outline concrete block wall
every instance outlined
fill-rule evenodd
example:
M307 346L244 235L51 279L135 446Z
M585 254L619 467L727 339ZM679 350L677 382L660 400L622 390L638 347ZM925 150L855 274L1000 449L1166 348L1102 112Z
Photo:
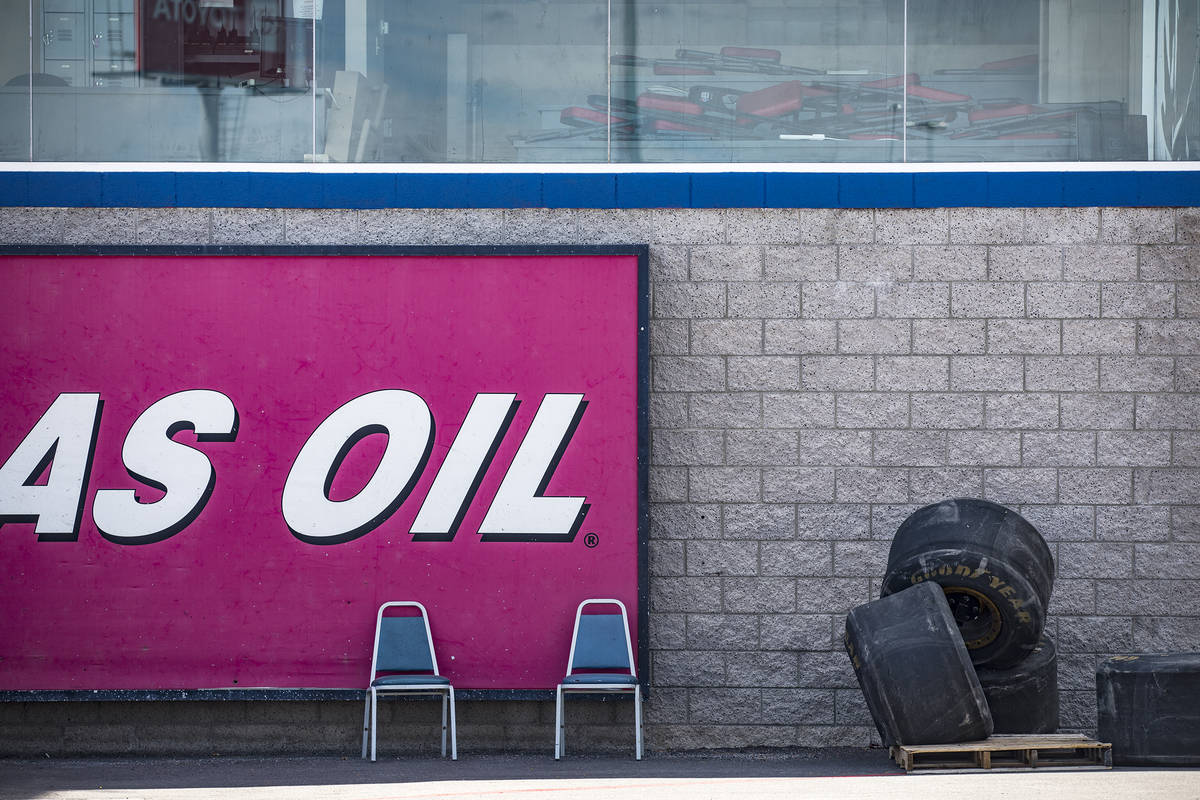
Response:
M651 749L865 745L876 737L839 640L847 609L876 597L893 531L913 508L951 496L983 496L1017 509L1044 532L1059 565L1048 630L1059 646L1063 726L1068 730L1095 731L1095 661L1108 653L1200 650L1200 616L1193 599L1200 588L1200 209L1124 208L856 210L320 210L0 208L0 242L33 244L578 244L651 243L651 405L650 682L646 738ZM628 748L628 704L598 704L579 732L597 747ZM485 748L519 704L492 703L466 712L466 745ZM544 703L507 745L524 748L553 734ZM51 704L23 704L20 725L35 725ZM277 719L288 712L252 706L238 713ZM422 747L415 739L393 733L395 746Z

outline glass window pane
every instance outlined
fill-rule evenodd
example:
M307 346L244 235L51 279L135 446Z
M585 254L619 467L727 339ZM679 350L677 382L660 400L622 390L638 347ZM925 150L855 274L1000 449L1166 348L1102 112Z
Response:
M27 161L31 158L30 145L30 86L37 79L31 64L29 40L29 25L30 9L27 0L22 0L18 3L10 3L14 8L6 8L4 25L0 25L0 161Z
M47 76L34 90L33 107L35 156L38 160L299 162L314 150L314 26L321 26L321 3L310 0L37 0L34 4L35 70Z
M909 0L908 68L914 77L907 101L909 161L1010 161L1145 160L1148 156L1148 117L1154 113L1149 102L1150 61L1142 59L1143 48L1154 45L1146 36L1153 13L1144 18L1141 0L998 0L988 3L964 3L953 0Z
M1152 155L1157 160L1195 160L1200 158L1200 21L1200 2L1196 0L1159 0L1153 33L1148 32L1143 40L1148 52L1152 42L1156 55L1153 83L1149 84L1151 76L1143 76L1152 123Z
M903 58L903 0L754 0L619 0L614 5L613 95L609 111L621 121L614 137L614 161L780 162L895 161L902 160L902 114L896 102Z

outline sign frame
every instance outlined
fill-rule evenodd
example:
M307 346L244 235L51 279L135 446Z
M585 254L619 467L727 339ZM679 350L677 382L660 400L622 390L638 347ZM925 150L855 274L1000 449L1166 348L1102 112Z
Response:
M636 359L637 515L636 573L637 587L637 673L644 695L649 692L649 574L648 570L649 516L649 394L650 372L649 325L649 244L628 244L582 245L251 245L0 245L0 256L123 256L132 257L209 256L282 257L293 256L468 257L573 256L631 256L637 259ZM0 690L0 702L208 700L360 700L366 690L354 687L336 688L246 688L160 689L66 689ZM455 692L461 699L514 700L545 700L554 698L553 689L462 689Z

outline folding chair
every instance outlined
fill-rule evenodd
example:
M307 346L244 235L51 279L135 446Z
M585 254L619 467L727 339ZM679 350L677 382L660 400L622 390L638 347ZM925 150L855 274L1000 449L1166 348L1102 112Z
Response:
M413 601L394 601L385 603L378 609L373 657L364 713L362 758L367 758L369 734L371 762L376 761L377 698L382 694L437 695L442 696L442 726L441 755L446 756L447 722L448 717L451 745L451 759L457 759L454 690L448 679L439 675L426 609L421 603ZM411 607L419 610L420 616L384 616L385 610L393 607Z
M637 680L626 609L621 601L613 599L587 599L580 603L577 609L566 675L556 690L556 715L555 760L560 759L565 747L564 699L567 693L587 693L632 692L634 696L636 757L639 761L642 757L642 710L640 686ZM616 605L621 613L583 614L584 608L590 605Z

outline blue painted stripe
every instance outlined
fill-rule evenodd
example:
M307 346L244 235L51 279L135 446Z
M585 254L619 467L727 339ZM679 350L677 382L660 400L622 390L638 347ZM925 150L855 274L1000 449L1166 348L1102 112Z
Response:
M0 172L0 206L128 207L381 208L838 208L1130 206L1200 206L1200 172L1144 171L955 172L839 173L832 166L827 173L744 172L694 173L514 173L496 174L180 172Z

